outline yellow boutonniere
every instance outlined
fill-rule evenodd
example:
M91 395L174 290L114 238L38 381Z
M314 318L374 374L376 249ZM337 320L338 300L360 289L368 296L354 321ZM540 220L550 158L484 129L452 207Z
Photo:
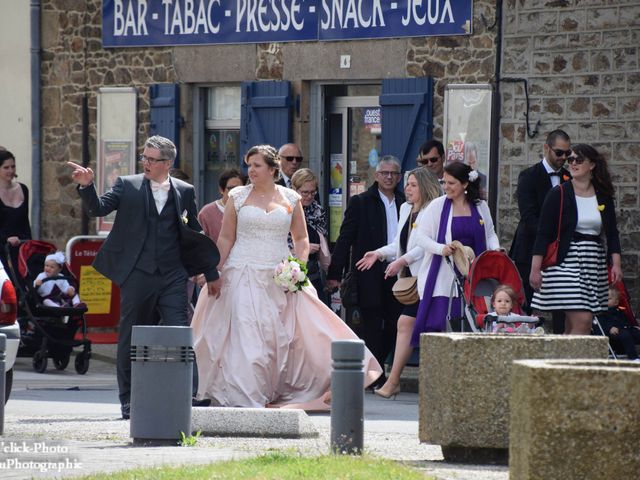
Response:
M189 223L188 222L187 210L184 210L181 217L183 222L185 225Z
M484 225L484 223L485 223L483 219L480 219L479 221L480 225Z
M604 211L605 207L605 205L603 204L599 204L598 207L597 207L600 212Z
M417 226L417 223L415 222L412 223L412 227L414 230Z

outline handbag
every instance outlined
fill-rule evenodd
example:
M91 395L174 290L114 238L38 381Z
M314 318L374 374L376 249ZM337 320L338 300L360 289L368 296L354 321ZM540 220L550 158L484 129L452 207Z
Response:
M356 273L353 267L345 276L339 287L341 300L343 308L350 308L358 306L357 278Z
M548 244L546 252L543 258L541 268L544 270L552 266L556 265L559 246L560 236L560 232L562 220L563 204L563 187L564 186L560 185L560 206L558 219L557 236L555 240L549 244Z
M413 305L419 301L419 297L417 285L417 277L413 276L401 277L395 282L392 288L392 292L395 297L401 304L408 305Z

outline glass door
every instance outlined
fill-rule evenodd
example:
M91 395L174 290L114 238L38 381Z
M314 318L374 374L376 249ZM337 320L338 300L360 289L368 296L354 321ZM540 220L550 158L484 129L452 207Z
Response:
M375 171L380 156L381 138L380 108L377 95L362 97L335 97L329 100L325 133L326 157L328 176L327 183L328 187L329 241L335 242L339 234L344 212L350 197L362 193L373 184Z

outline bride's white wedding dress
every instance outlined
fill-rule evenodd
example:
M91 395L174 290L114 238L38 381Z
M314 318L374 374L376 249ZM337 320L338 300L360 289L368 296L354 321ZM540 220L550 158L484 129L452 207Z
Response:
M258 407L273 406L311 410L327 410L329 405L324 400L330 388L331 358L331 341L339 339L358 339L345 323L319 300L313 287L309 286L297 293L285 293L273 280L275 266L290 254L287 245L293 211L300 197L292 190L277 185L279 191L289 204L288 208L280 207L268 212L255 206L244 204L252 188L251 184L230 191L237 213L236 240L221 272L221 296L217 299L207 295L205 288L199 297L192 323L199 378L198 398L210 398L214 405L241 407ZM374 356L365 348L365 386L375 381L382 371Z

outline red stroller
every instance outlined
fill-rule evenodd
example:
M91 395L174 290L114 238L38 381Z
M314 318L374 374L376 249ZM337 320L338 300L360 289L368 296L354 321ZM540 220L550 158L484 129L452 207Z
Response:
M522 315L522 306L526 302L521 278L515 265L505 252L494 250L487 250L474 259L471 264L468 276L462 280L456 275L456 283L463 299L462 318L460 331L483 332L491 332L491 326L489 321L485 322L485 318L491 310L491 298L496 287L502 284L511 287L517 295L517 301L513 308L513 313ZM535 317L524 317L518 317L518 323L527 323L536 324L539 320ZM494 317L508 322L508 317ZM465 320L468 328L465 328Z
M73 348L82 345L84 349L75 356L75 368L77 373L84 374L88 371L91 354L91 343L87 336L87 329L84 315L87 310L86 306L79 307L51 307L42 305L41 300L33 284L35 278L43 269L46 256L56 251L55 245L43 241L29 240L22 243L19 249L17 270L10 262L9 267L18 293L19 303L18 321L20 325L21 339L18 356L33 356L32 366L35 371L42 373L47 369L48 358L52 358L55 368L63 371L68 365ZM62 272L64 278L78 291L78 282L65 263ZM83 333L78 341L74 338L79 329Z

